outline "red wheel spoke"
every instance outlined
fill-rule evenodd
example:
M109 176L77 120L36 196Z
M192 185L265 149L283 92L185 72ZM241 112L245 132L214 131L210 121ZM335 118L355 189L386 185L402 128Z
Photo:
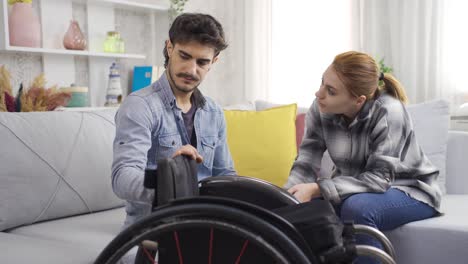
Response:
M157 263L148 250L143 246L142 245L143 251L148 258L148 259L152 261L153 264L157 264Z
M183 264L183 260L182 256L181 249L179 241L177 232L175 230L174 233L174 238L176 242L176 244L179 260L179 264Z
M213 245L214 233L213 228L210 229L210 233L209 250L209 255L208 264L211 264L212 262L212 255Z
M245 252L246 249L249 242L249 240L245 240L245 241L242 248L240 253L236 260L235 264L239 264L241 258Z

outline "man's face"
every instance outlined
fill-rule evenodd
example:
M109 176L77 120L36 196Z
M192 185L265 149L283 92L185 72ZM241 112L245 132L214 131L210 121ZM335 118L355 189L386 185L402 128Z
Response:
M339 78L333 66L329 66L324 73L322 78L322 82L319 90L315 94L318 101L319 105L320 112L324 113L339 114L351 115L356 112L356 108L361 104L359 97L357 97L351 94Z
M183 44L177 43L174 45L169 41L167 41L166 46L169 58L168 65L167 67L170 81L174 89L184 93L190 93L202 82L214 62L216 62L215 51L213 47L201 44L195 41L191 41Z

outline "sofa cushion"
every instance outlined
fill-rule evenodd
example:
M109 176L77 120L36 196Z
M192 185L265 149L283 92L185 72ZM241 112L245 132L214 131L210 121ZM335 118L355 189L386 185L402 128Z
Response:
M95 213L69 217L34 224L11 229L8 233L52 241L65 244L71 244L79 247L92 249L96 253L94 257L119 233L123 226L126 214L124 207L108 210Z
M468 164L467 160L468 140L468 132L460 131L449 131L449 139L447 147L447 158L446 169L447 167L446 175L448 175L446 183L447 193L452 194L468 194Z
M66 264L89 263L93 263L98 254L96 249L91 249L71 244L66 244L55 241L53 241L18 235L0 232L0 246L1 250L0 259L0 263L10 264L19 263L50 264Z
M449 113L449 103L443 100L436 100L418 104L408 105L407 109L412 119L415 133L418 142L426 155L429 159L439 170L438 183L443 195L446 193L446 159L447 153L448 133L450 120Z
M295 121L296 127L296 141L297 149L299 150L300 145L302 141L305 131L305 113L301 113L296 116L296 123Z
M115 127L113 119L116 110L108 110L93 112L43 112L21 113L0 113L0 137L2 144L0 151L0 206L0 231L25 224L31 224L40 221L103 210L123 205L122 201L117 198L112 191L111 183L112 143L115 133Z
M450 263L466 263L468 259L468 220L468 195L446 195L442 197L441 210L446 213L442 216L410 223L391 231L385 233L391 241L395 248L397 256L396 262L404 264L421 263L429 264Z
M296 105L293 104L261 111L225 111L227 127L227 138L229 146L234 162L235 169L239 175L261 178L279 186L283 186L286 181L293 162L297 154L295 133L296 133L295 123L296 111Z

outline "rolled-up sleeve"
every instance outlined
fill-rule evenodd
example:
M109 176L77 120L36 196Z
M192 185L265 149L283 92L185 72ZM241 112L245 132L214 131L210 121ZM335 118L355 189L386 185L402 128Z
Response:
M148 103L141 97L134 95L129 95L120 107L115 117L116 129L116 134L113 145L112 184L113 190L118 197L129 201L152 202L154 195L154 190L145 189L143 185L144 177L144 171L147 164L147 155L148 151L151 147L151 133L153 125L155 121Z

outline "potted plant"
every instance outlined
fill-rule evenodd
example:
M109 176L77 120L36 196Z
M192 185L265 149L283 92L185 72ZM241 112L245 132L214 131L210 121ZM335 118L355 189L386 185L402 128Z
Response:
M9 37L11 46L36 47L41 47L41 25L38 17L32 6L32 0L8 0L8 4L12 6L11 11L8 18L9 28Z

